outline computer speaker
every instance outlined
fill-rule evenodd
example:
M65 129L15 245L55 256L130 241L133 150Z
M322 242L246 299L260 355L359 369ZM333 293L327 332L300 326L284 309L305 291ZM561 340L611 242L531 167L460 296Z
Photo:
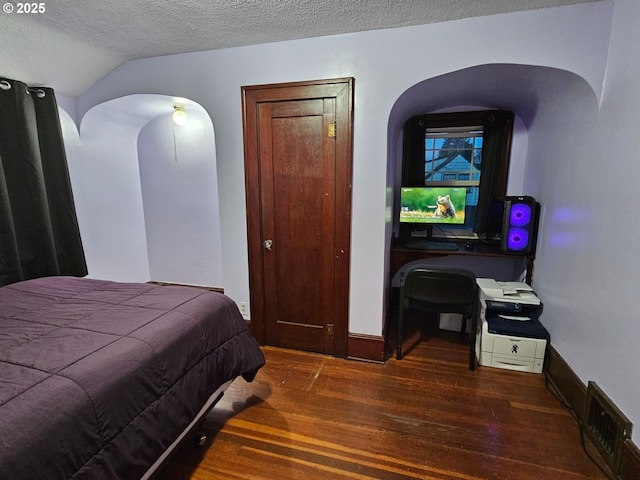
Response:
M504 209L503 226L501 244L501 252L506 253L526 255L533 255L536 249L538 225L540 212L540 205L533 197L527 196L513 196L504 198Z

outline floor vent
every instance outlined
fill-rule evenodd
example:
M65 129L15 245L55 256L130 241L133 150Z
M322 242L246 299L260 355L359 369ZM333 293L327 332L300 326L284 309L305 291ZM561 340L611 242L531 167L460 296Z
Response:
M601 454L609 467L614 473L618 473L623 445L626 439L631 437L632 424L626 417L598 386L595 382L589 381L587 389L583 426L584 432Z

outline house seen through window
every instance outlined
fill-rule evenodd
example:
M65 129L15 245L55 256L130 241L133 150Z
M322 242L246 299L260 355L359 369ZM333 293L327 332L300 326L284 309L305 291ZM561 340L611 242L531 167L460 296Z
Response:
M466 187L466 205L470 207L477 207L481 172L483 133L483 126L438 128L426 128L425 133L425 165L424 186Z

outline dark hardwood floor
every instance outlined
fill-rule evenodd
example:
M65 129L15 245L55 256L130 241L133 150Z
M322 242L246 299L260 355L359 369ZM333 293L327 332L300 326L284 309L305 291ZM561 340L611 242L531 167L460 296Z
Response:
M202 428L209 438L203 448L188 443L177 453L159 476L161 480L200 479L384 479L499 480L606 479L582 449L577 425L571 415L546 388L543 375L480 367L473 372L468 370L468 347L458 334L446 332L426 335L414 349L410 346L417 337L407 340L407 354L400 362L391 357L384 365L339 359L316 354L270 347L263 348L267 362L252 384L236 379L219 404L208 416Z

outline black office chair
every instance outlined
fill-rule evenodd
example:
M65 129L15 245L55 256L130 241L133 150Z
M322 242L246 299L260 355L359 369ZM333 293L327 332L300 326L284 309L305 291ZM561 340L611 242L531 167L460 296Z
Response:
M471 319L470 349L469 366L470 370L475 370L475 338L478 292L475 275L471 271L461 268L433 266L417 266L402 274L400 284L399 313L397 327L397 348L396 357L399 361L402 357L403 326L404 312L408 309L417 309L422 311L438 313L459 313L463 315L461 333L465 333L467 320Z

